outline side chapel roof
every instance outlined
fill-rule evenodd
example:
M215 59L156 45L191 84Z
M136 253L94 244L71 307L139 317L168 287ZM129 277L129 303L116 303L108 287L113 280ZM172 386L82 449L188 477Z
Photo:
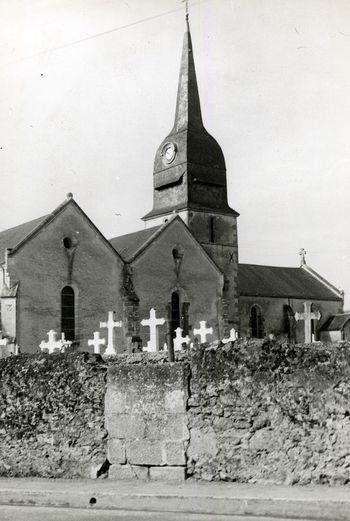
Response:
M345 313L341 314L338 314L330 317L321 328L322 331L341 331L350 320L350 313Z
M302 267L284 267L268 266L249 264L239 264L239 274L238 278L239 294L243 296L280 297L298 298L312 300L331 300L338 301L342 299L337 292L332 290Z

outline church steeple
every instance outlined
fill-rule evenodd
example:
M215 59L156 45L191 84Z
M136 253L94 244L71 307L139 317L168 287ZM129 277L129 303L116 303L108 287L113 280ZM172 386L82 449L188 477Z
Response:
M227 204L226 170L224 157L221 149L217 142L206 130L203 124L201 109L188 16L186 14L186 19L178 86L174 125L170 133L161 143L156 153L154 165L154 185L153 210L142 219L146 221L158 219L171 213L192 210L204 212L208 211L212 212L238 215Z
M173 133L190 128L198 128L202 130L203 126L198 88L194 61L192 43L188 17L186 13L186 28L184 36L183 46L180 70L178 86L175 119Z

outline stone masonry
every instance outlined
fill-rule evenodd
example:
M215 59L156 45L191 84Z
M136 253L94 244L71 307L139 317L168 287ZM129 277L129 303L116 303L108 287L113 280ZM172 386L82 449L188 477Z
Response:
M155 480L181 480L185 479L186 459L185 455L189 439L187 423L186 407L188 398L188 385L189 365L181 363L156 365L118 365L110 367L108 371L105 410L106 428L108 432L108 459L111 464L108 477L115 479L149 478Z

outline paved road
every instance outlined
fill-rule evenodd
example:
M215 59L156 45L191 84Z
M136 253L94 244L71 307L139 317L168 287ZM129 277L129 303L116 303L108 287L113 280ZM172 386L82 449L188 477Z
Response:
M78 509L39 507L15 506L0 506L0 520L3 521L293 521L286 518L273 518L261 517L263 518L251 517L231 516L207 514L174 513L158 512L138 512L110 510ZM309 521L305 519L300 521Z

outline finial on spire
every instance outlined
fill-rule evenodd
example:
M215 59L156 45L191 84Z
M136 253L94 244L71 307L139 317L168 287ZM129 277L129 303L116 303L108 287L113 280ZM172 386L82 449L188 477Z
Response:
M187 22L189 18L188 2L188 0L181 0L183 4L184 2L185 4L185 16Z
M301 266L306 265L306 253L307 253L305 249L303 248L302 248L299 253L301 259L300 263L301 261Z

